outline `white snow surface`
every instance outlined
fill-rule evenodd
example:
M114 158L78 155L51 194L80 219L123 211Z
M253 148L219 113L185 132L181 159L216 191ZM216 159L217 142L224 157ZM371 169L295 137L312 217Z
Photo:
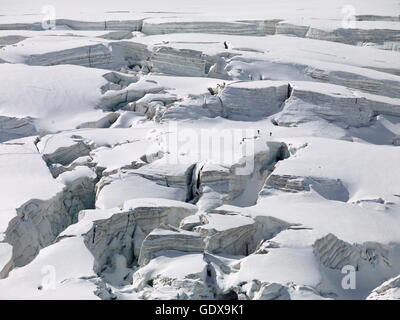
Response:
M0 235L0 299L222 299L229 297L248 299L399 299L400 251L400 6L397 0L372 1L262 0L129 1L125 0L51 1L57 24L55 30L42 30L46 0L2 0L0 7ZM356 268L356 290L342 288L343 265ZM354 24L345 26L348 12L356 14Z

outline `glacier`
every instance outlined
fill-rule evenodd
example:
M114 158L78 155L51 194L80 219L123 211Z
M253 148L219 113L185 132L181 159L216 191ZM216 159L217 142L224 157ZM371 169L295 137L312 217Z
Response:
M400 8L395 0L369 1L362 0L326 2L311 0L264 1L260 0L182 1L68 1L54 0L49 8L39 2L3 0L0 9L0 263L0 299L165 300L400 300Z

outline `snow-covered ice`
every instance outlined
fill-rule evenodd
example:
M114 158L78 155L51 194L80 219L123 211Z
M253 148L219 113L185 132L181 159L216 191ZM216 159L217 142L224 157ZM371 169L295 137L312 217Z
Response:
M44 1L2 0L0 11L0 261L0 299L242 299L251 300L400 299L400 6L397 0L323 2L319 0L249 1L221 0L75 1L53 0L50 8ZM51 22L43 18L53 12Z

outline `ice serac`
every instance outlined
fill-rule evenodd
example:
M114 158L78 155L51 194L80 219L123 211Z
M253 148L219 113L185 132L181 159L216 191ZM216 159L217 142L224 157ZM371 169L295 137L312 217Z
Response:
M271 115L279 111L282 104L288 96L290 87L288 83L269 81L256 81L252 82L240 82L227 85L218 95L222 104L222 114L225 118L237 120L257 120Z
M122 31L111 31L99 37L101 38L109 40L119 40L132 39L133 37L132 33L133 32L124 30Z
M168 158L162 158L155 161L134 171L134 173L150 181L157 183L157 185L178 190L179 190L179 194L185 195L184 201L190 201L193 197L191 188L193 169L194 171L195 163L188 161L185 163L179 163L170 162Z
M143 241L138 262L141 266L145 265L151 261L156 253L165 250L174 250L182 252L203 252L205 248L205 244L203 239L199 233L176 229L169 226L161 226L161 227L152 231Z
M165 224L177 227L182 219L195 213L197 209L195 206L177 201L158 199L136 199L125 202L122 209L111 209L104 211L106 217L102 219L96 220L96 211L84 213L82 215L89 215L85 219L93 220L92 225L85 235L85 243L96 259L94 269L97 273L112 272L118 267L118 261L114 259L124 259L126 267L132 267L138 260L143 241L150 232L160 226L160 224Z
M205 76L206 72L206 61L203 56L202 52L193 50L183 49L177 49L165 47L159 47L154 49L154 52L151 58L151 70L155 72L173 75L186 76L195 76L200 77Z
M93 142L86 139L78 135L71 135L71 143L67 146L62 146L48 152L46 150L46 139L43 143L43 157L47 164L55 164L68 165L73 161L80 157L89 155L90 151L94 148ZM46 138L51 140L52 135Z
M166 250L173 250L181 252L206 252L218 254L222 254L242 256L246 256L254 252L260 242L269 239L281 231L290 227L291 224L281 220L265 216L257 216L254 219L230 212L217 212L198 216L190 216L181 221L181 226L186 226L189 230L184 230L170 226L164 225L159 228L152 231L145 239L140 250L139 265L143 266L150 262L156 256L163 255ZM199 222L191 228L188 228L187 220L195 220L191 218L199 218Z
M137 66L144 71L143 67L147 67L146 63L150 58L152 53L145 44L140 43L132 41L116 41L109 44L112 55L112 63L105 68L110 69L117 69L123 66L128 66L132 67Z
M250 205L255 203L257 195L266 179L273 169L277 162L288 157L289 153L285 143L271 141L261 142L260 148L255 149L254 152L242 157L231 165L225 164L206 163L197 165L193 172L194 183L192 185L193 194L198 201L197 205L206 211L217 207L223 203L238 203L242 205Z
M399 98L400 79L397 75L384 72L385 70L380 71L353 65L347 65L336 62L331 62L308 59L297 59L290 57L283 59L273 59L260 56L235 56L229 60L223 71L232 79L245 81L263 79L269 79L282 81L286 80L291 83L294 81L313 81L316 86L320 82L334 84L368 93L395 98Z
M179 100L178 96L162 92L158 93L148 93L138 100L128 104L125 109L135 112L139 112L145 115L148 119L157 121L161 121L166 110L170 105Z
M100 119L96 121L86 122L81 124L77 126L77 129L86 128L108 128L119 118L120 114L116 112L112 112L108 114Z
M398 76L390 75L386 73L373 70L362 70L362 68L348 67L346 69L342 68L335 70L330 68L326 70L322 67L307 66L305 69L305 74L312 79L317 81L326 82L347 87L377 95L381 95L394 98L399 98L400 96L398 90L400 86L400 80Z
M263 188L260 192L260 196L266 196L272 194L276 190L294 193L306 191L310 191L312 189L325 198L329 200L348 201L349 195L347 190L340 179L332 179L321 177L304 177L288 175L283 175L271 174L267 179Z
M172 299L176 300L199 299L210 299L214 298L213 291L209 282L211 281L209 274L209 265L202 253L188 253L170 250L165 250L162 255L154 257L148 264L136 271L133 275L131 290L136 293L139 299ZM179 268L176 267L178 262Z
M341 270L345 266L349 265L354 267L357 270L366 266L370 267L379 265L388 267L390 264L389 257L390 247L374 242L368 242L361 244L351 244L341 240L332 234L329 234L324 237L317 240L314 244L314 252L323 265L328 268Z
M63 165L58 163L53 163L48 165L48 167L50 171L54 178L57 178L62 174L66 172L71 172L75 170L75 169L82 170L86 170L86 168L90 168L95 172L101 173L98 169L90 156L83 156L76 159L67 165Z
M143 19L129 20L113 20L95 21L79 20L60 18L62 19L56 19L55 22L56 26L61 27L66 27L72 30L93 30L91 31L100 30L124 30L137 31L141 29ZM9 23L0 25L0 30L28 30L43 31L43 24L39 22L35 22L31 23Z
M267 283L256 280L251 281L253 282L243 284L243 285L236 288L237 293L240 300L290 300L290 296L287 287L281 284L277 283Z
M279 125L291 125L299 123L312 121L321 118L331 121L342 123L351 126L358 126L367 125L372 119L373 113L364 99L361 99L349 97L332 97L332 96L317 92L297 90L295 87L291 96L285 104L282 113L276 120Z
M47 66L63 64L71 64L89 67L104 67L109 65L112 58L110 50L102 44L95 45L83 46L80 47L58 51L55 51L42 54L38 54L30 55L26 60L26 64L36 66Z
M133 75L116 72L112 71L104 74L101 76L104 78L108 81L101 89L103 94L108 91L111 90L120 90L127 87L128 86L132 83L136 83L138 81L138 77L137 77Z
M129 104L130 102L134 102L144 97L148 94L154 94L162 92L164 88L158 85L154 81L150 81L146 80L136 82L136 78L131 79L129 85L126 80L117 79L113 76L107 78L112 79L114 86L102 89L106 90L101 99L99 106L101 109L110 111L115 110L121 109L122 107L126 110L131 111L135 111L135 104Z
M325 30L316 27L300 24L296 24L284 22L278 22L275 26L275 34L281 34L313 39L336 42L354 45L372 44L376 46L383 45L390 42L398 43L400 39L400 35L398 29L382 28L370 28L364 29L355 27L343 28L336 28L332 30ZM356 19L358 21L398 21L398 17L395 17L385 19L377 18L376 20L367 18L367 14Z
M204 217L204 224L195 227L193 230L200 233L206 244L207 251L215 253L221 253L233 255L242 255L246 256L254 252L261 241L271 238L281 231L290 227L291 224L275 218L266 216L258 216L251 218L235 214L214 214L210 213Z
M42 30L42 26L41 23L37 22L33 23L11 23L1 24L0 26L0 30L36 30L34 31Z
M8 53L5 60L11 62L19 62L22 60L25 64L35 66L49 66L67 64L76 65L93 68L99 68L119 70L121 67L136 66L143 67L149 58L151 53L144 44L131 41L121 40L108 40L101 38L95 38L88 40L71 36L64 36L63 40L66 44L64 48L59 46L52 36L42 36L43 50L32 50L27 49L20 52L16 48L19 61L14 58L9 58L12 53ZM29 38L18 44L21 47L31 47L34 40ZM6 50L11 50L7 46Z
M309 28L304 36L308 38L316 39L320 40L331 41L355 45L366 43L383 44L386 42L396 42L400 41L400 35L399 30L381 29L368 29L346 28L342 28L336 29L332 31L326 31L315 28Z
M14 36L12 35L8 36L1 36L0 39L0 48L7 45L11 45L19 42L25 39L26 39L26 37L17 35Z
M400 300L400 276L398 276L384 282L383 284L373 290L371 294L367 297L367 300Z
M207 251L211 252L231 254L232 255L248 255L251 251L255 249L255 245L254 235L256 232L256 224L254 220L250 218L237 215L230 216L230 215L210 214L204 217L206 223L203 225L195 227L194 230L200 233L200 234L205 240Z
M400 111L399 104L400 100L365 93L353 92L344 87L335 85L325 84L313 84L310 82L295 82L291 91L290 98L286 100L282 111L275 119L279 125L290 126L305 122L315 121L321 119L347 126L352 126L356 127L368 125L374 116L378 114L397 115Z
M319 292L314 288L310 286L301 285L297 285L292 283L285 285L279 283L271 282L265 282L257 280L252 280L254 281L244 283L238 286L234 289L237 294L239 300L295 300L299 299L314 300L324 300L325 298L321 296Z
M89 21L83 21L68 19L56 19L56 25L62 26L66 26L73 30L122 30L137 31L141 29L142 23L142 19L134 20L113 20L97 21L93 22Z
M94 208L94 204L95 196L94 189L97 177L90 169L86 168L83 174L79 173L69 172L59 177L65 184L65 188L50 199L46 200L33 199L26 202L20 207L16 209L17 216L10 221L5 234L5 242L9 243L13 248L12 262L9 268L20 267L25 265L32 261L38 253L40 249L52 244L59 234L70 225L76 222L79 211L85 209Z
M34 122L32 118L26 117L28 118L20 118L12 117L0 116L0 143L9 140L16 139L28 136L33 136L38 134L38 132L33 122Z
M186 191L181 188L171 187L158 183L127 170L127 172L112 174L111 175L102 177L96 187L96 207L100 209L112 208L114 207L121 206L126 200L134 198L158 197L162 199L167 199L185 201L187 197Z
M276 34L287 34L300 37L304 37L306 36L308 31L309 31L309 27L308 26L292 24L288 23L281 22L276 25Z
M179 20L179 19L163 22L162 20L152 19L147 19L143 21L142 32L148 35L176 33L199 33L222 34L242 35L263 36L274 27L276 21L249 21L235 22L213 21L201 21Z

